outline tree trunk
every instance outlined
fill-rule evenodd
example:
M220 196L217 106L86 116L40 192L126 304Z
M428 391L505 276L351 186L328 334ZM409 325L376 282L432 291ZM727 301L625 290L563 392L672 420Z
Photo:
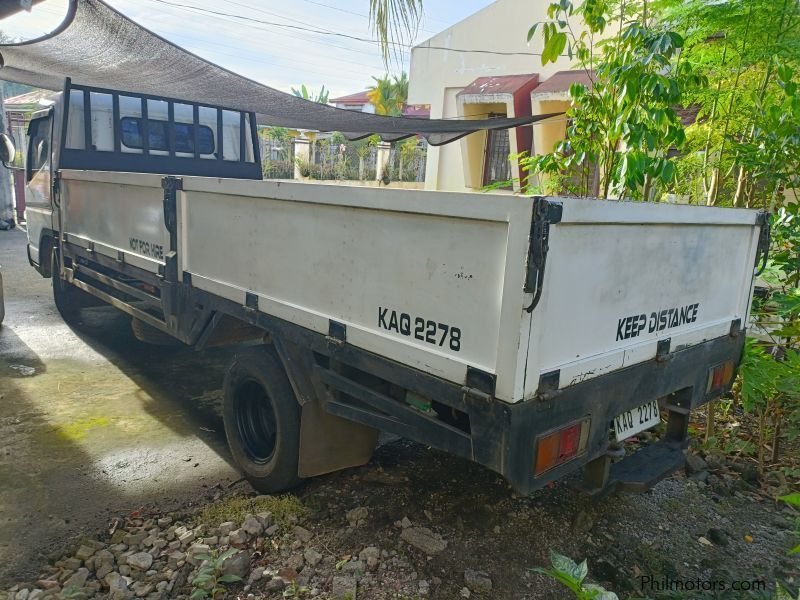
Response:
M706 204L709 206L712 206L716 204L718 186L719 184L719 168L717 167L712 170L711 180L707 194L707 200Z
M715 430L716 401L712 400L707 404L706 411L706 424L704 440L704 444L709 444L709 440L714 436Z
M746 180L747 182L746 174L744 168L740 167L738 176L737 181L737 186L733 201L733 206L740 207L745 194Z

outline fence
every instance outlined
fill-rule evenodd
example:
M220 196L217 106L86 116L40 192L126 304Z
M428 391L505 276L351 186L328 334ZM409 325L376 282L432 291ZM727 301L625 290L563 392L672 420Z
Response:
M339 134L322 134L311 144L309 162L298 165L303 176L312 179L323 180L376 181L378 174L376 170L380 148L370 139L349 141ZM425 178L427 143L423 140L394 142L390 148L385 174L392 181L423 182ZM294 139L279 130L270 135L263 132L259 135L264 177L268 179L293 179L296 159Z

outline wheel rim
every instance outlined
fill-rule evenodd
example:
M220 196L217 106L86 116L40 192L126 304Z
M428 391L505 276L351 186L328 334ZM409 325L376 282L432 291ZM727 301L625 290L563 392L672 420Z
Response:
M243 382L238 386L235 397L236 415L236 424L240 439L249 459L256 463L263 464L269 462L275 451L277 432L277 427L275 415L272 403L266 391L260 383L251 379Z

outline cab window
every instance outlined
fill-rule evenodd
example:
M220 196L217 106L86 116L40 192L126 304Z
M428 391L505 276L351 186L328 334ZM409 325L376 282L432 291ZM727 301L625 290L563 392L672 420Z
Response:
M28 144L26 166L26 177L29 182L39 170L49 165L51 148L50 147L50 140L51 120L49 116L35 119L30 122L28 130Z

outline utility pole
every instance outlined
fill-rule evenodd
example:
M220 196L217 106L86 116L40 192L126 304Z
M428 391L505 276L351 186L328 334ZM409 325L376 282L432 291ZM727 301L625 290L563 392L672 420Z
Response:
M0 221L14 222L13 205L10 182L10 173L8 168L0 165ZM4 82L0 79L0 130L3 134L8 132L8 126L5 114L5 97Z

